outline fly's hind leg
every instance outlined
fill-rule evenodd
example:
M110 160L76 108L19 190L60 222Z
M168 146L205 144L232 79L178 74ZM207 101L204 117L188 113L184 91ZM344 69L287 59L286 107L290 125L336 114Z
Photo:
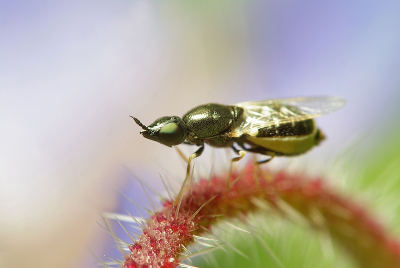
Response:
M254 153L258 153L264 155L270 156L271 157L265 160L258 161L257 163L260 164L266 163L272 160L276 155L276 153L272 151L266 149L262 147L253 147L255 148L250 148L245 150Z
M266 163L270 161L274 158L276 154L274 152L270 151L267 151L262 154L267 155L271 157L265 160L258 161L257 163L260 164Z
M197 151L190 155L187 161L188 164L187 165L186 176L184 181L182 185L179 193L176 199L175 200L174 205L179 205L177 204L181 201L182 197L185 192L187 185L191 178L190 175L190 165L192 160L200 156L204 150L204 144L202 144L200 148Z
M256 162L259 164L266 163L272 160L276 155L276 153L260 146L256 146L255 144L248 144L251 146L255 146L253 147L247 148L244 146L244 142L249 143L245 141L243 140L239 140L238 139L237 144L246 151L254 153L257 153L265 155L270 156L268 159Z
M249 152L256 153L269 156L269 158L265 160L263 160L256 162L257 164L254 169L254 176L256 179L256 183L259 184L258 178L260 177L259 175L264 178L268 178L267 173L266 175L260 167L259 169L259 165L271 161L276 155L276 153L260 146L256 146L253 144L252 144L254 147L247 148L242 145L244 144L239 144L242 148Z

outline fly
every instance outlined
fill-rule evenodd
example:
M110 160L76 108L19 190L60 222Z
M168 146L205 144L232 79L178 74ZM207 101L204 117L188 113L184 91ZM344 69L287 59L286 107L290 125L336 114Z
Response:
M298 97L300 98L279 99L245 102L230 106L212 103L197 106L188 112L181 118L177 116L165 116L158 119L148 126L144 125L136 118L132 116L136 123L144 130L139 133L146 138L170 147L184 143L199 146L199 149L189 156L187 168L186 177L174 205L178 204L184 193L189 179L191 160L201 155L204 149L205 142L214 147L230 147L240 156L231 160L237 161L244 157L246 152L257 153L269 156L269 158L258 163L268 162L276 156L293 156L303 154L318 144L324 139L324 135L317 127L313 118L332 112L342 107L345 103L344 99L336 97ZM235 145L240 146L239 150Z
M184 143L199 146L198 150L189 157L189 162L203 153L205 143L215 147L230 147L241 156L233 160L239 160L245 155L245 151L269 156L270 158L261 162L266 162L277 156L293 156L305 153L323 140L324 136L317 127L313 118L332 112L342 107L345 103L344 99L336 97L298 97L300 98L279 99L244 102L229 106L220 104L211 103L198 106L189 111L181 118L177 116L165 116L158 119L149 126L144 125L137 118L132 117L139 126L144 130L139 133L146 138L170 147ZM236 148L235 144L241 148Z

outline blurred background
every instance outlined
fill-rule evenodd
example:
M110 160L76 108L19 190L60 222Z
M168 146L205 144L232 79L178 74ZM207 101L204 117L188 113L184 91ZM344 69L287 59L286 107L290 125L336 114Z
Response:
M292 160L302 164L312 161L321 171L351 147L353 152L348 159L360 159L352 168L360 173L376 164L375 174L380 174L382 166L378 160L398 158L400 79L400 1L246 1L242 0L196 1L101 0L75 1L14 1L0 0L0 267L98 267L88 248L99 256L105 255L117 257L110 236L97 225L103 211L123 212L128 206L120 191L140 203L146 198L143 189L133 181L129 170L134 171L160 192L164 191L159 175L171 178L172 188L179 189L179 181L184 174L184 165L174 150L143 138L139 133L140 129L129 116L134 115L147 125L162 116L171 115L181 116L195 106L210 102L232 104L245 101L302 96L327 95L343 97L347 102L345 108L316 120L328 138L323 144L308 154ZM196 160L196 165L206 167L213 150L206 146L205 156ZM398 161L391 164L395 180L400 165ZM182 146L187 156L197 148Z

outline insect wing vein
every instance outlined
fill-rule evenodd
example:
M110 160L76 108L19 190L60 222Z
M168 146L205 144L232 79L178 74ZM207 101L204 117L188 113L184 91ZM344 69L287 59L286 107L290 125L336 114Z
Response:
M345 103L344 99L336 97L298 97L300 98L281 99L267 100L251 102L245 102L236 104L236 106L242 107L245 111L245 119L239 127L235 131L235 136L239 137L243 134L257 133L258 129L267 127L277 125L310 119L332 112L342 107Z

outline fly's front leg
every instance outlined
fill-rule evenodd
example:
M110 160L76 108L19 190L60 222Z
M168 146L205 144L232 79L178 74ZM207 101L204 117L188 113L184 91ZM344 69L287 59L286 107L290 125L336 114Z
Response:
M189 160L180 149L176 146L174 146L177 151L179 155L184 161L188 163L189 161ZM193 145L192 143L185 141L182 143L188 145Z
M203 153L204 149L204 144L202 144L200 148L195 152L189 156L188 162L187 173L188 174L190 170L190 166L191 160L192 160L198 157Z
M197 151L190 155L187 162L188 162L186 176L179 193L174 203L174 205L177 205L180 201L185 191L187 183L188 183L191 178L190 175L190 165L192 160L200 156L204 150L204 144L202 144L200 148Z

